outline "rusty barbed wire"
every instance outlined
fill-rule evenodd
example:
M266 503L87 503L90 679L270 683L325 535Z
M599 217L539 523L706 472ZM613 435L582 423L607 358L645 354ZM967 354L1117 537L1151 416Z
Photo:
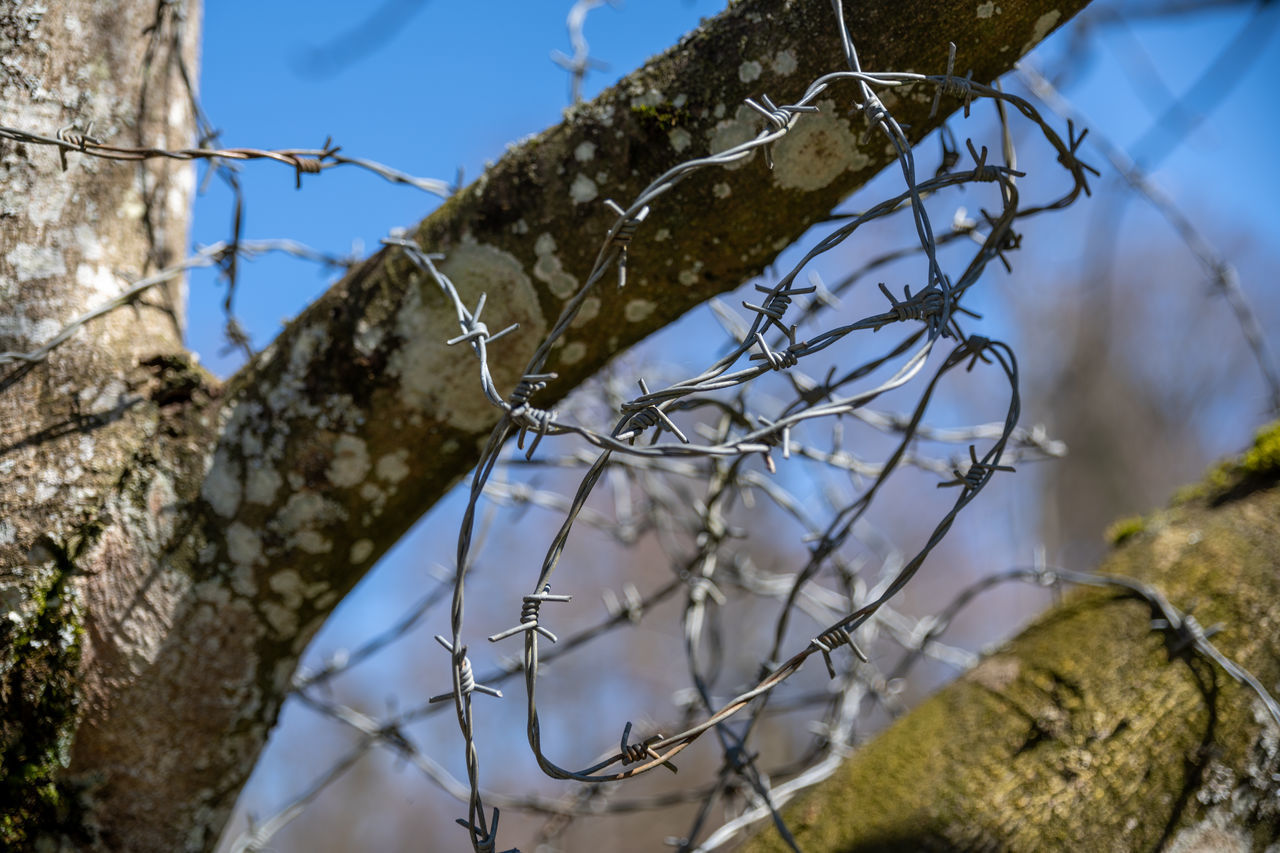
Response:
M303 174L316 174L340 166L354 166L377 175L390 182L407 185L442 198L448 198L457 188L442 180L416 177L371 160L343 155L340 146L334 145L330 137L320 148L261 149L248 147L238 148L186 148L172 149L143 146L127 146L110 144L92 135L92 121L81 131L73 124L58 129L53 136L13 127L0 126L0 138L22 143L52 147L58 151L63 169L67 168L66 154L73 153L109 160L131 162L159 159L183 161L216 160L243 162L262 160L279 163L295 170L296 186L300 188Z

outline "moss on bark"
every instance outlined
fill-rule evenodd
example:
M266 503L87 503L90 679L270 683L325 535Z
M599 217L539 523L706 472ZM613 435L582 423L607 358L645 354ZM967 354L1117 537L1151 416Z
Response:
M1150 606L1122 591L1078 590L973 670L901 719L854 755L839 771L783 811L805 851L948 850L1035 850L1262 849L1280 838L1280 784L1275 777L1280 736L1254 694L1199 657L1189 656L1152 627ZM1280 425L1271 425L1241 458L1213 468L1194 496L1185 495L1169 509L1152 513L1133 529L1099 571L1151 583L1205 625L1222 625L1212 643L1271 688L1280 681L1280 459L1276 451ZM752 852L787 849L771 829L745 846Z

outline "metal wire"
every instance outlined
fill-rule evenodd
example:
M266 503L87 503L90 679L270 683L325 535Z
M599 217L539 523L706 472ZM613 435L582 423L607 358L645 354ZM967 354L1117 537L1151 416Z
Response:
M437 284L454 306L461 333L449 343L469 343L478 361L481 392L504 414L481 456L460 526L450 619L451 639L438 638L451 654L454 705L464 742L469 792L466 826L475 850L493 849L497 809L490 813L479 785L479 759L472 705L474 683L464 641L465 582L470 565L476 511L509 438L536 434L525 455L530 460L543 438L573 435L600 449L569 504L514 628L492 636L491 641L522 635L528 743L538 766L551 778L594 784L624 781L660 766L674 771L673 759L705 732L716 731L727 758L721 780L740 779L780 822L765 777L744 745L774 688L798 671L810 656L820 653L832 678L838 675L832 655L910 581L958 516L997 472L1013 470L1002 463L1019 415L1017 362L1008 346L962 331L960 301L990 263L1018 245L1011 225L1018 217L1063 207L1087 190L1090 168L1075 157L1079 141L1072 132L1064 142L1026 100L955 76L863 72L836 2L838 31L851 69L818 77L796 104L778 106L766 98L749 102L768 122L756 138L721 153L680 164L657 178L627 206L609 202L615 218L583 287L573 297L524 370L524 377L506 397L495 385L489 365L492 336L479 318L484 300L471 312L429 254L402 237L390 241ZM625 247L640 234L648 209L694 171L737 163L780 140L810 113L819 94L849 84L858 95L855 106L897 151L906 190L836 228L773 286L761 287L762 304L743 303L755 316L734 349L697 375L652 391L641 381L641 395L622 401L614 428L604 433L534 405L535 396L556 376L544 371L550 351L566 334L588 294L616 265L622 286ZM551 581L574 525L603 475L623 456L635 459L704 459L709 467L708 492L698 505L697 549L680 575L687 597L684 634L701 718L671 736L653 733L633 742L628 721L618 749L585 767L569 769L543 751L537 689L543 639L554 641L538 609L544 601L570 602L570 595L549 596ZM947 337L955 342L923 389L892 454L857 499L840 508L819 532L807 565L793 575L776 627L774 647L757 683L715 706L697 650L708 638L707 607L725 604L719 581L727 528L723 514L750 459L757 458L775 472L774 448L791 458L794 431L812 422L851 414L920 376L936 345ZM996 367L1009 385L1008 407L1001 430L981 456L971 444L969 464L951 467L958 495L924 546L846 612L783 660L789 625L804 589L850 536L881 487L902 463L937 386L956 367L971 371L980 362ZM968 145L973 167L919 181L910 144L875 89L927 84L947 98L1003 100L1037 126L1073 180L1068 194L1039 207L1021 208L1012 167L986 163L987 153ZM884 288L889 310L798 339L798 328L783 321L794 297L817 291L793 284L812 259L840 245L861 226L909 205L927 265L924 285L899 299ZM741 389L768 374L786 371L857 332L872 332L901 322L922 326L880 356L799 396L771 417L751 411L741 392L727 407L716 395ZM985 214L989 230L969 264L955 277L943 273L924 195L975 181L995 184L1003 202L999 214ZM705 444L692 442L671 416L707 408L725 413ZM890 365L895 370L887 380L855 392L845 388ZM710 810L705 806L681 847L687 850ZM727 722L745 712L745 730L729 730ZM640 446L636 440L653 428L655 440ZM661 442L664 430L679 441Z
M715 850L757 821L770 818L784 840L796 847L778 810L797 793L828 777L853 748L868 704L898 713L897 684L924 658L966 667L975 656L939 640L958 612L981 593L1007 581L1118 586L1145 600L1158 618L1154 624L1255 691L1279 726L1280 707L1256 678L1215 649L1206 630L1147 584L1036 566L983 579L924 621L908 618L892 604L966 509L998 474L1066 450L1039 428L1020 428L1019 363L1008 345L965 330L982 318L963 303L994 260L1007 267L1020 242L1017 222L1073 204L1098 172L1078 158L1084 138L1068 119L1065 139L1027 99L958 75L954 44L942 75L865 71L836 0L832 27L849 67L817 77L794 104L778 105L764 93L745 102L765 123L755 138L722 152L685 161L657 177L629 203L603 201L612 223L586 278L509 391L498 387L490 367L511 327L492 332L481 318L490 293L469 308L428 248L398 233L383 242L403 252L445 295L460 328L448 345L469 347L476 359L479 390L502 414L477 463L459 526L454 569L385 631L292 682L297 700L359 734L356 744L274 817L251 824L232 849L259 850L375 745L390 749L468 809L459 822L476 851L497 851L500 807L548 816L542 837L550 843L580 816L697 804L690 827L669 841L679 850ZM678 186L696 172L741 164L761 152L764 168L772 168L772 147L819 111L819 95L845 100L896 153L902 188L866 211L830 217L828 231L783 275L757 283L744 315L720 302L713 307L732 339L726 351L694 375L665 378L654 364L600 382L596 399L541 408L536 400L557 377L546 369L553 350L569 340L588 296L606 280L625 288L629 246L649 238L644 224L655 205L679 205ZM680 694L678 718L661 725L618 718L621 738L600 746L596 760L572 768L543 750L541 717L549 692L539 681L548 664L649 619L658 606L680 601L680 630L690 687ZM72 125L48 135L0 126L0 138L54 147L66 169L68 153L132 162L150 159L208 160L238 194L231 238L133 283L122 295L76 318L30 352L0 352L0 363L21 370L46 358L85 325L194 267L221 266L229 277L228 316L237 260L275 250L338 267L351 263L286 241L244 241L240 234L242 202L230 163L263 159L285 164L301 176L348 164L440 196L454 188L343 154L328 141L319 149L213 148L214 131L187 83L202 136L200 146L173 150L111 145ZM507 628L487 636L495 644L519 638L521 653L478 675L465 638L466 586L484 535L479 517L485 504L555 514L561 521ZM322 695L334 680L426 622L448 597L448 630L434 637L448 655L451 689L380 720ZM552 579L579 524L590 526L626 548L645 538L657 543L671 563L670 577L643 592L630 581L605 595L603 616L555 629L585 604ZM497 700L517 676L524 682L526 743L543 774L568 783L564 796L509 796L482 788L474 694ZM932 96L933 111L960 102L964 116L992 101L1002 130L999 164L967 139L963 151L949 127L943 134L942 168L923 178L906 134L881 95L906 89ZM905 553L875 530L867 516L890 480L908 467L955 491L922 544ZM736 544L748 535L734 520L757 499L802 530L808 547L798 566L766 571ZM915 245L865 259L829 288L809 267L865 227L902 213L911 215ZM925 420L939 389L971 371L1000 395L1003 417L974 427L943 429ZM750 679L726 672L724 615L747 600L774 605L768 650ZM710 732L719 747L720 765L713 780L668 793L622 800L620 784L658 767L676 772L681 752ZM1046 202L1023 204L1010 120L1022 120L1062 166L1071 186ZM815 736L805 753L781 767L765 767L752 744L764 719L799 711L807 713ZM464 744L465 778L457 778L422 750L408 727L452 706ZM891 263L919 257L922 268L913 284L877 283L886 303L865 317L849 317L840 300L856 283ZM974 219L958 213L946 233L935 230L927 202L975 183L999 205ZM577 0L566 21L574 53L553 56L570 74L574 102L594 61L582 32L586 16L601 0ZM582 470L578 487L568 495L503 478L512 469ZM1236 306L1233 272L1182 219L1174 222ZM829 688L774 695L816 655ZM1236 309L1274 393L1279 387L1251 312ZM889 448L882 454L844 447L845 425L865 426ZM152 39L176 38L181 5L160 1ZM829 479L822 500L805 499L794 487L799 466ZM1133 186L1158 202L1141 173L1106 148L1102 149ZM888 640L905 652L890 669L873 650ZM942 459L924 444L966 446L966 454ZM822 356L832 360L821 381L804 372ZM612 513L590 504L608 491ZM915 404L892 412L909 392Z

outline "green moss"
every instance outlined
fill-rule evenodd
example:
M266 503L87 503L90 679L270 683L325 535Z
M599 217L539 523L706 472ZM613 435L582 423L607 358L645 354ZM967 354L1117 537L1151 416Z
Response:
M631 111L643 127L654 128L669 131L689 121L690 115L688 111L682 108L678 108L668 102L660 105L639 105L631 107Z
M1280 480L1280 421L1275 421L1259 429L1250 448L1237 458L1217 463L1208 470L1200 483L1182 488L1175 494L1173 502L1176 507L1200 500L1215 505L1237 499Z
M1113 546L1118 546L1144 531L1146 525L1143 516L1131 516L1116 521L1109 526L1104 535L1107 542Z
M1245 474L1257 476L1275 475L1280 474L1280 421L1276 421L1258 430L1256 434L1253 446L1246 452L1240 461L1239 468Z
M78 796L58 777L70 761L70 748L78 714L77 676L81 652L83 630L79 612L65 584L70 573L64 550L56 553L53 569L28 591L27 600L33 606L22 619L0 619L0 800L5 806L0 826L0 849L30 849L42 836L59 836L78 841L88 841L79 818Z

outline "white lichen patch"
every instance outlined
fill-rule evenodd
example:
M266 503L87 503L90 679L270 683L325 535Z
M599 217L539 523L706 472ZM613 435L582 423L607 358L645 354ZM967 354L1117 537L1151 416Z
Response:
M535 243L535 254L534 277L546 283L553 294L561 299L567 299L575 293L578 287L577 279L565 271L561 261L556 252L556 243L551 233L542 233Z
M761 63L754 60L748 60L741 63L738 69L738 78L744 83L749 83L759 79L763 70Z
M579 162L588 162L594 158L596 149L596 143L589 141L584 141L577 145L574 151L575 159Z
M319 408L309 405L304 396L304 379L312 358L327 341L326 329L317 325L303 327L297 332L290 348L287 366L273 388L266 394L266 402L269 409L276 414L288 413L307 418L314 418L319 412ZM253 412L246 412L242 417L245 430L251 430L250 424L255 418Z
M762 121L761 116L749 107L742 105L737 110L733 118L719 121L711 133L708 144L709 152L714 155L735 147L754 138L760 130ZM747 157L722 167L731 170L740 168L753 158Z
M255 467L248 473L244 497L247 502L262 505L269 505L273 503L276 495L283 482L279 474L275 469L267 467Z
M101 303L116 297L122 292L123 281L116 276L106 266L81 263L76 267L76 281L86 305L94 307Z
M448 347L445 342L460 333L454 311L433 281L415 281L404 297L396 321L396 335L404 343L388 357L388 374L399 379L401 400L408 407L468 431L486 430L498 416L480 390L477 362L469 347ZM482 318L494 333L515 322L520 328L501 340L504 356L494 364L494 378L500 388L513 388L523 364L547 329L538 303L534 284L514 256L494 246L467 242L452 249L438 268L451 279L465 303L474 306L482 292L490 295Z
M298 621L297 614L292 610L271 601L266 601L259 604L262 615L267 624L278 638L291 637L298 631Z
M1061 11L1053 10L1040 16L1034 25L1031 37L1021 48L1019 55L1024 55L1048 35L1061 18Z
M332 541L316 530L303 530L294 535L289 542L306 553L317 555L331 552L333 545Z
M1205 817L1182 828L1171 840L1166 849L1171 853L1246 853L1255 849L1250 836L1241 830L1238 817L1233 817L1228 808L1211 809Z
M128 388L123 382L113 379L106 383L99 389L86 389L80 393L81 399L92 399L87 408L89 412L100 414L117 411L129 401Z
M694 262L692 267L683 269L677 274L677 279L683 286L691 286L697 283L703 264L701 260Z
M1001 13L1001 9L993 2L983 2L978 4L976 11L977 18L982 19L990 19L993 15Z
M353 543L350 549L349 558L351 564L356 565L364 563L372 553L374 548L374 544L370 539L362 538Z
M644 92L634 96L630 99L630 104L632 108L643 107L655 107L661 105L664 100L662 93L656 89L650 88Z
M362 523L366 526L372 523L373 519L381 515L384 510L387 497L387 492L372 482L367 482L360 487L360 497L365 503L366 511L362 516Z
M355 333L353 337L353 344L357 352L365 356L370 356L381 344L385 336L383 327L379 324L370 323L366 317L362 317L355 323Z
M370 463L366 444L362 439L351 435L342 435L337 438L333 446L333 457L326 472L328 479L335 485L341 487L352 487L362 482L369 473Z
M153 541L167 541L172 534L177 505L177 498L171 478L162 472L156 472L148 486L146 502L147 508L146 527L148 535Z
M217 514L225 518L231 518L237 513L241 499L241 466L222 448L214 454L211 466L202 485L201 494L204 499Z
M788 49L784 49L777 52L772 61L772 67L774 72L779 75L788 75L794 72L798 67L798 63L794 52Z
M673 149L678 153L685 151L690 145L692 141L692 137L690 133L683 128L675 128L668 133L668 139Z
M589 202L598 197L598 189L596 183L585 174L579 173L574 179L570 187L570 198L576 204Z
M227 554L233 563L242 566L252 566L258 563L262 557L262 540L260 535L244 523L237 521L229 525L226 531Z
M827 186L845 171L861 169L871 161L858 147L857 140L831 100L818 101L819 113L804 115L781 140L774 145L774 181L783 188L811 191Z
M197 600L212 604L216 607L224 606L231 601L231 594L226 585L221 579L211 579L200 583L193 587L193 594Z
M312 554L323 554L332 550L332 542L319 531L346 517L346 511L341 506L317 493L308 491L299 491L291 496L276 516L268 523L267 527L285 538L287 545Z
M654 240L657 242L662 242L671 239L671 231L667 228L663 227L658 229L654 236Z
M64 257L60 249L23 243L14 247L5 257L19 283L34 280L39 280L63 276L67 272Z
M652 314L656 306L653 301L645 299L633 299L627 303L624 309L624 315L629 322L638 322L644 320Z
M283 605L292 610L296 610L304 601L302 577L294 569L285 569L271 575L268 579L267 585L279 596Z
M378 478L393 484L397 484L405 479L409 475L410 471L407 461L409 454L408 450L403 448L384 455L376 462L375 471Z
M724 199L730 197L732 191L728 183L720 182L713 186L713 193L717 199Z
M580 341L573 341L565 345L560 355L560 359L564 364L569 365L577 364L585 357L586 351L586 347L584 343Z
M136 186L131 186L124 195L121 202L116 211L116 217L130 221L141 220L146 212L146 206Z

